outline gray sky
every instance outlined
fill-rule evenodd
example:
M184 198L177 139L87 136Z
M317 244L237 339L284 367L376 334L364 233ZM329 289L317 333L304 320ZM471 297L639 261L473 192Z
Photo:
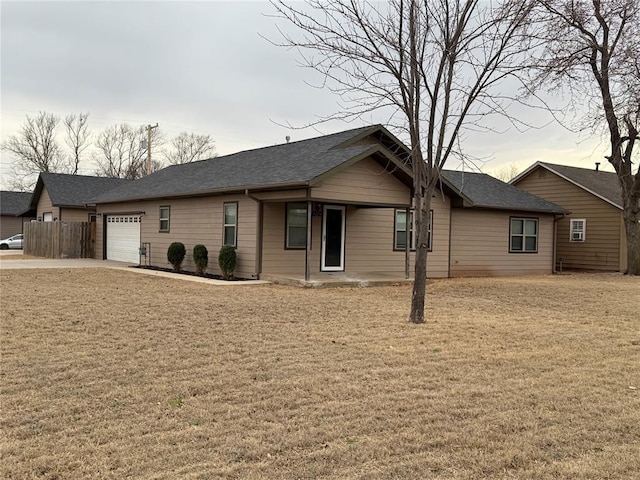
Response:
M0 2L1 40L1 138L15 134L27 115L45 111L64 117L68 113L90 112L89 125L94 134L110 125L126 122L136 126L157 123L169 137L182 131L210 134L215 140L217 151L220 155L284 142L287 135L296 140L364 125L365 121L349 124L334 122L317 127L293 131L278 124L306 125L337 110L337 99L329 91L312 88L308 83L318 84L318 74L297 65L299 57L296 51L274 46L261 37L278 38L274 19L267 16L273 9L267 2L112 1L108 2L6 1ZM514 130L500 134L473 134L465 137L463 148L474 156L488 158L480 165L487 173L513 163L522 169L537 160L588 167L603 159L607 146L584 135L573 134L554 123L542 129L521 133ZM1 152L2 186L6 187L12 159L6 152ZM539 113L522 112L541 126L550 119ZM93 174L96 166L86 163L80 173ZM370 123L384 123L384 117L373 116Z

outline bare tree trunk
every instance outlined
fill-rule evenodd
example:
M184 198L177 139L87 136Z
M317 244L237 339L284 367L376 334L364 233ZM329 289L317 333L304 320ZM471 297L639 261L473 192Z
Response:
M624 223L625 223L627 247L627 268L626 273L630 275L640 275L640 220L632 213L630 208L625 208L623 212Z
M427 277L427 270L429 215L433 188L429 188L424 194L416 194L414 198L414 202L416 209L416 244L415 263L414 280L409 321L416 324L425 323L424 308L425 304Z

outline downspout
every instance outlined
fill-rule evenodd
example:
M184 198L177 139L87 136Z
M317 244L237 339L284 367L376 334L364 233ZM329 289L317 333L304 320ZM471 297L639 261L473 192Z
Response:
M307 234L305 252L305 282L308 282L310 279L311 246L312 236L311 228L312 222L312 202L310 197L312 193L308 187L307 192Z
M410 275L409 276L410 264L410 234L409 236L410 230L410 214L411 210L409 206L405 210L405 229L406 233L405 250L405 279L409 279Z
M449 196L449 220L448 243L448 247L447 278L451 278L451 271L452 249L452 231L453 211L453 207L451 203L451 199Z
M562 214L559 216L554 213L553 235L552 248L552 274L557 274L557 270L556 266L557 262L556 260L557 252L557 222L566 217L566 214Z
M251 194L248 189L245 189L245 195L250 199L257 203L257 213L256 230L255 261L254 269L256 278L259 279L262 273L263 233L263 202L258 198Z

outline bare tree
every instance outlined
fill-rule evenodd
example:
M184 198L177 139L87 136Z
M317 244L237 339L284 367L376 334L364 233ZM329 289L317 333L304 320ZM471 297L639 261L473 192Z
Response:
M143 177L146 173L147 133L144 125L136 128L124 123L106 128L98 134L95 146L99 152L93 157L98 166L96 174L100 176L119 178L135 179ZM152 130L151 139L154 149L163 144L162 134L157 128ZM162 166L161 162L155 161L152 166L152 171L158 171Z
M79 115L71 114L66 116L64 120L67 136L65 141L71 151L68 161L68 173L77 174L82 155L89 145L90 132L88 130L88 121L89 113L80 113Z
M40 172L59 172L64 170L64 161L62 153L56 139L56 129L60 119L55 115L45 112L40 112L36 117L26 116L26 121L20 129L18 134L10 136L2 145L2 149L13 154L14 158L14 187L21 187L21 189L27 189L35 182L34 177Z
M514 178L520 173L520 169L514 164L509 164L497 170L492 176L504 182L508 182Z
M594 129L602 125L609 135L611 152L606 158L615 169L622 190L623 218L625 223L629 274L640 275L640 166L633 167L633 162L640 157L636 144L639 138L640 116L640 0L541 0L538 19L544 27L543 33L548 42L541 58L536 62L537 76L532 84L558 88L567 88L579 97L578 101L587 107L584 117Z
M171 149L164 152L164 156L168 163L174 165L188 163L198 160L215 157L215 147L214 142L210 135L202 135L191 133L183 132L171 140Z
M280 17L297 27L300 38L283 33L284 45L297 48L302 52L304 64L323 74L327 85L342 98L347 107L332 118L355 119L380 108L389 116L391 126L403 131L410 144L417 237L414 282L409 322L423 323L426 283L428 221L432 195L437 187L441 171L451 156L462 156L460 145L465 127L479 128L480 121L494 114L503 114L508 99L493 88L501 80L517 74L521 68L523 52L535 42L534 37L524 35L531 7L529 1L505 0L488 3L477 0L392 0L378 3L355 0L309 0L304 7L289 6L280 1L273 3Z

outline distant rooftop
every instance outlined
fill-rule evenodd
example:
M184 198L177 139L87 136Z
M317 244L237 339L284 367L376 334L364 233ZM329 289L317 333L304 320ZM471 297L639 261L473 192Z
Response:
M23 212L28 209L32 194L31 192L0 191L0 214L3 215L15 216Z

